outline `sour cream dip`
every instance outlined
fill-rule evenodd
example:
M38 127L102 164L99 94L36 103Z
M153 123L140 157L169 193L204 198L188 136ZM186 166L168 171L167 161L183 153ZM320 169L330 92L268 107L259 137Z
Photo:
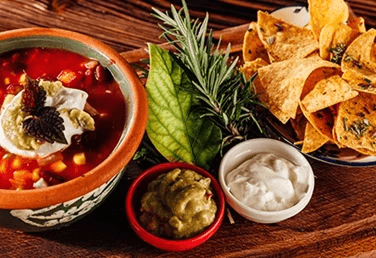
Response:
M299 166L288 160L269 153L260 153L247 160L226 175L225 180L227 186L231 194L239 201L245 205L254 209L264 211L277 211L286 209L291 207L298 203L307 193L309 175L307 167L303 166Z

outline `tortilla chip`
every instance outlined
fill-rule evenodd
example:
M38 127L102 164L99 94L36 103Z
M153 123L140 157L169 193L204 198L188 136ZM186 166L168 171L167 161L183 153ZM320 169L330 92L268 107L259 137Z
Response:
M360 92L358 96L354 98L339 104L338 115L335 125L336 136L339 143L353 149L362 149L376 152L376 95Z
M332 60L336 62L338 58L338 64L341 60L337 57L333 57L333 52L335 51L343 53L338 56L342 56L342 55L345 50L350 44L354 39L360 35L359 31L357 31L346 25L342 23L331 23L325 25L322 29L320 33L319 43L320 45L320 55L322 59L328 60Z
M260 78L263 86L266 90L269 99L268 100L269 106L274 106L291 118L295 118L296 112L299 104L298 104L302 90L307 78L313 71L321 67L329 67L339 68L339 66L333 63L316 58L305 58L307 59L293 60L295 59L275 63L258 69L258 75Z
M332 134L332 132L334 124L334 117L330 110L330 109L327 108L313 113L309 113L301 103L302 102L299 102L300 108L301 108L304 115L313 127L324 137L329 141L331 141L336 142Z
M338 104L331 106L327 109L329 109L333 116L334 124L336 123L338 116L338 110L339 104ZM333 126L332 131L333 140L334 139L336 140L333 142L331 142L335 144L339 147L337 148L346 148L346 146L340 143L335 139L337 139L336 134L335 126Z
M250 79L257 73L259 68L268 65L263 59L259 58L255 59L257 60L249 61L245 62L245 63L240 69L240 71L244 73L244 74L248 80ZM263 87L259 77L260 76L256 76L256 77L252 83L253 88L256 94L259 94L259 100L264 103L268 104L268 98L265 92L265 88Z
M259 38L257 28L257 23L255 22L251 22L249 28L245 34L244 36L242 54L243 52L243 58L244 62L256 60L258 58L262 58L265 62L269 63L269 58L265 48L263 44Z
M372 81L376 82L376 74L366 77L361 78L357 77L357 74L352 71L348 71L344 74L343 75L343 79L347 81L351 87L355 90L372 94L376 94L376 84L372 82Z
M246 78L249 80L254 74L258 72L258 69L267 65L269 64L261 58L258 58L252 61L246 61L242 67L240 69L241 72L245 74Z
M363 17L355 17L357 18L349 19L348 22L348 26L355 30L360 32L361 33L367 32L366 31L365 22Z
M265 104L266 105L268 105L269 101L267 100L269 100L268 96L265 91L266 91L264 87L263 87L260 79L258 75L252 83L251 88L253 85L253 89L254 91L258 96L259 101Z
M326 143L328 142L328 139L319 132L308 122L306 125L304 139L302 148L302 152L305 153L309 153L314 151L318 149Z
M303 27L306 29L312 30L311 23L309 22Z
M296 137L299 141L303 141L304 139L305 130L307 122L307 120L302 113L297 115L295 119L290 119L290 122L295 132L297 137Z
M376 29L371 29L358 37L350 44L345 53L342 60L341 64L341 68L344 73L344 79L348 80L352 80L356 78L368 78L372 83L376 83L376 60L374 43L376 35Z
M328 78L329 79L324 79L318 82L312 91L307 94L302 101L302 103L308 112L312 113L317 111L331 106L341 102L352 98L358 95L358 92L352 89L349 84L344 81L339 75L335 75Z
M292 59L301 59L306 57L315 51L319 48L318 43L315 39L311 31L307 29L301 28L274 17L264 12L258 11L258 34L261 41L264 45L269 55L270 62L277 62Z
M358 148L354 150L356 150L356 151L362 154L372 156L376 156L376 152L369 150L361 148Z
M338 75L342 74L341 69L340 71L339 66L334 66L336 67L321 67L315 70L310 74L305 83L302 92L300 99L302 100L308 93L312 91L318 82L324 79L326 79L336 74Z
M269 98L267 94L265 89L262 84L259 76L256 76L256 77L252 83L253 88L256 94L258 94L258 98L260 102L264 103L265 105L269 107L269 111L278 119L284 124L288 121L290 117L279 109L272 103L269 103ZM259 58L255 60L246 62L242 68L240 70L244 73L247 78L248 79L250 79L256 72L257 74L258 69L267 65L268 65L263 59Z
M333 126L332 133L334 139L337 139L337 134L335 128L337 127ZM345 148L348 147L342 144L337 141L335 141L335 143L338 147L339 148ZM333 120L336 121L336 119Z
M307 56L307 58L314 57L319 57L320 55L319 56L319 51L314 51L316 52L313 52Z
M322 59L329 60L330 56L330 52L329 51L331 47L335 32L339 24L334 24L330 23L325 25L320 32L319 41L319 50L320 56Z
M349 14L348 7L344 0L308 0L310 17L310 21L314 35L315 35L316 39L320 39L320 33L323 27L328 24L334 24L343 23L348 20Z
M273 105L269 106L269 111L280 121L284 124L285 124L289 121L290 117L290 116L279 109L277 107Z

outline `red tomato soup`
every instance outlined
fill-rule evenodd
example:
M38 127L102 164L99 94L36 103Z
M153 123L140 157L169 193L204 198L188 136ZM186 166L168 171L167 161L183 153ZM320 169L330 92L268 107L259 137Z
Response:
M91 115L95 122L95 131L86 131L80 135L74 135L70 146L62 151L54 153L47 157L32 159L15 155L0 147L0 189L34 189L34 183L43 178L48 186L58 184L80 176L97 166L112 152L119 140L125 125L125 105L124 98L118 84L114 80L109 72L96 61L84 57L78 54L59 49L39 48L30 48L7 53L0 56L0 105L1 107L7 94L16 94L24 88L19 82L20 76L25 73L34 80L41 79L53 81L61 81L65 87L80 89L88 93L87 105L89 103L89 110L85 106L85 111Z

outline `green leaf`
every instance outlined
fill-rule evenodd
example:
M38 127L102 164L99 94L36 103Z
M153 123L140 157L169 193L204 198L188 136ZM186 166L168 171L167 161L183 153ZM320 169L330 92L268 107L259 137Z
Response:
M153 144L160 153L170 161L183 161L188 163L192 163L205 168L209 168L210 162L218 152L220 148L222 135L221 130L206 118L200 118L197 113L192 108L194 100L193 96L189 92L182 90L186 85L191 83L187 75L174 60L168 52L154 45L149 45L150 63L150 68L149 77L146 85L149 107L149 117L147 129L148 136Z

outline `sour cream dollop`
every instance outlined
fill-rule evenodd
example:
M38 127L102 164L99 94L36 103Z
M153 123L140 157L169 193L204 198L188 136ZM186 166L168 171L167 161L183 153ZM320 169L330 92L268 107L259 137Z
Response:
M3 107L0 116L0 146L14 154L29 158L44 157L68 147L71 143L71 138L73 135L82 134L88 121L81 121L83 116L88 120L92 119L87 113L83 111L88 95L87 93L81 90L64 87L60 81L53 82L40 80L39 85L47 91L45 106L51 106L56 107L64 121L65 130L63 132L68 144L57 143L58 142L51 143L45 142L41 144L37 144L24 133L22 128L22 124L25 114L21 111L21 102L23 90L16 95L10 102ZM72 110L81 115L81 117L70 115ZM90 121L94 126L94 121ZM22 144L18 143L22 140Z
M298 166L290 161L272 154L266 153L262 153L256 155L243 163L238 167L228 173L225 179L228 188L235 198L245 205L258 210L267 211L274 211L283 210L291 207L298 203L305 195L308 189L308 169L304 166Z

